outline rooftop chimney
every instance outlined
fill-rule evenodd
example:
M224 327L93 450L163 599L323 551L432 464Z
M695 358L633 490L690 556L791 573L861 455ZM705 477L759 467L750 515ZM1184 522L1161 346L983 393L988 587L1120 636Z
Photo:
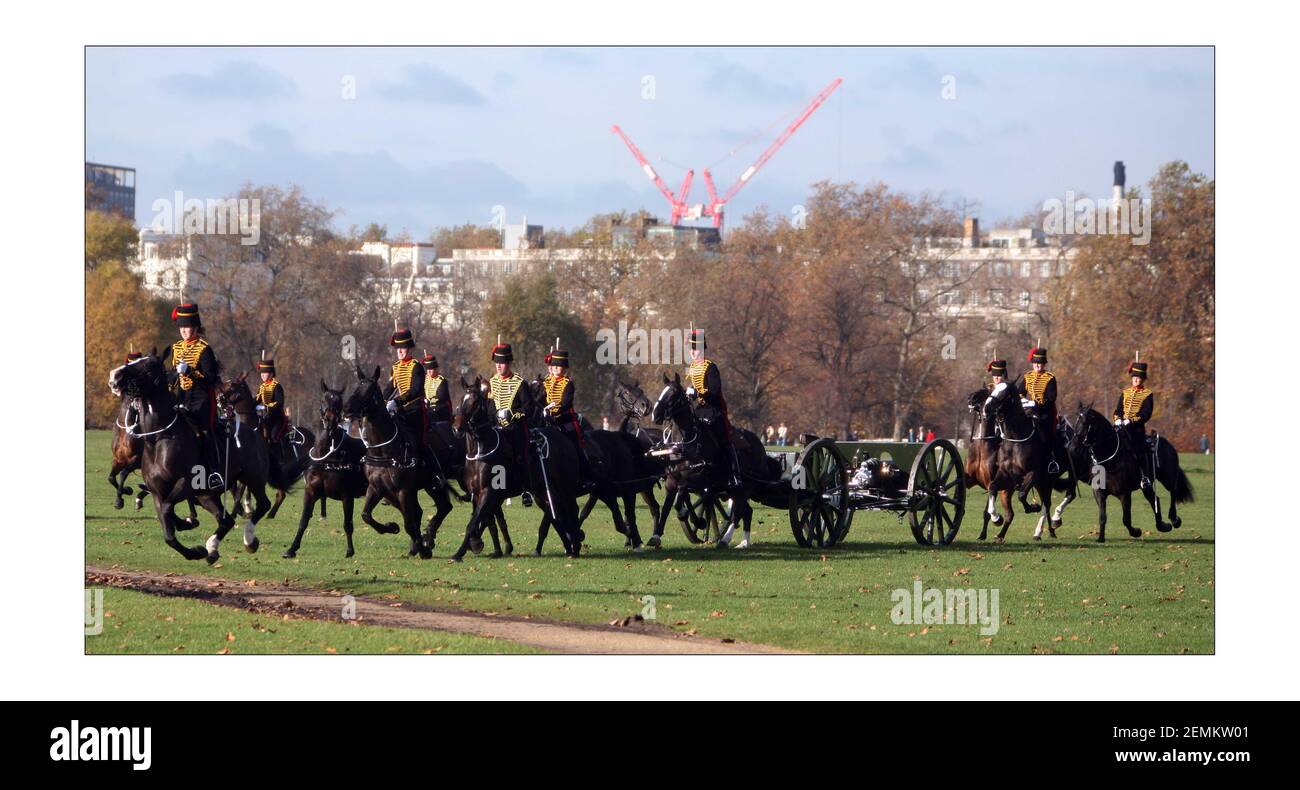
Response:
M980 240L978 219L969 217L964 220L963 247L980 247Z

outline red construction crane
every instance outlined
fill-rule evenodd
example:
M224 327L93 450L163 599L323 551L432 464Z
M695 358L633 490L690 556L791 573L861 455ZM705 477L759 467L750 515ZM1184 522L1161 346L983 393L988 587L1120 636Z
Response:
M688 170L678 194L674 194L666 185L642 153L616 124L612 129L625 143L645 173L669 202L672 225L679 225L682 219L712 218L714 227L722 228L725 206L757 172L790 138L795 132L826 100L843 82L843 78L837 78L813 98L798 116L740 176L734 184L721 197L717 193L711 172L706 168L703 175L709 196L709 203L689 206L687 200L694 174L694 170Z

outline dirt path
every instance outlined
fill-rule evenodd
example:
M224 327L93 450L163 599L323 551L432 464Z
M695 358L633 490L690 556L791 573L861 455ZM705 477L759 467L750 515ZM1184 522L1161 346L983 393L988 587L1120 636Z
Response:
M503 639L551 652L575 654L777 654L798 652L760 644L737 642L683 634L655 624L634 621L621 625L590 625L508 615L489 615L477 612L440 610L408 603L356 597L355 602L355 621L368 625L432 630ZM185 597L254 612L338 622L342 622L343 594L302 589L259 580L245 581L87 566L85 570L85 585L122 588L162 596Z

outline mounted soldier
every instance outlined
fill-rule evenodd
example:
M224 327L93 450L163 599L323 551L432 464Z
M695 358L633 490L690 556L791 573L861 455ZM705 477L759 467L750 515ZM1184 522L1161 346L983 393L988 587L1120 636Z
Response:
M512 445L516 459L526 459L529 440L527 418L535 409L531 390L525 383L522 377L512 369L513 353L511 344L498 342L492 350L491 358L496 371L488 383L489 396L496 410L497 422ZM526 507L532 504L532 498L526 490L521 496ZM525 461L524 468L528 469Z
M730 471L729 483L734 489L741 486L739 463L725 400L723 396L720 372L716 364L704 356L707 345L704 330L692 328L690 335L690 351L691 361L686 377L689 383L686 393L693 403L696 417L710 428L719 447L725 448L724 455L729 459Z
M549 373L542 381L541 396L546 400L542 407L545 418L573 442L578 452L580 471L584 488L590 488L593 462L600 464L599 447L594 459L589 452L589 443L584 442L581 421L574 407L575 386L568 372L570 363L568 351L558 348L559 338L556 338L556 346L543 358Z
M265 359L265 352L255 366L261 382L255 395L256 411L261 419L261 432L269 447L278 455L281 443L287 431L288 423L285 413L285 395L283 387L277 380L274 359Z
M415 451L413 460L408 454L408 459L430 464L431 456L426 443L428 419L425 397L426 374L423 365L415 359L413 334L408 328L397 328L390 338L390 346L394 348L396 359L391 368L389 381L383 392L389 413L393 415L403 435L407 447Z
M1114 426L1127 435L1129 447L1141 472L1140 488L1149 489L1155 476L1155 448L1149 445L1146 429L1146 424L1153 415L1154 395L1145 383L1148 375L1147 362L1133 361L1126 370L1131 379L1131 386L1121 391L1113 413Z
M1026 413L1032 417L1052 450L1051 459L1048 465L1048 474L1056 475L1068 460L1063 446L1058 440L1056 434L1057 412L1057 387L1056 376L1047 370L1047 353L1045 348L1035 347L1029 353L1028 359L1032 369L1024 373L1017 382L1016 389Z
M995 410L987 407L1010 390L1007 380L1007 363L1005 359L995 358L988 363L985 370L990 374L991 382L989 390L989 395L986 399L981 414L983 425L981 432L981 437L989 438L994 437L996 428L994 418Z
M426 373L424 389L426 394L426 405L429 423L448 422L452 421L452 409L450 401L449 387L446 379L439 371L439 364L436 357L426 351L422 363Z
M168 372L168 384L177 399L178 406L200 437L205 461L213 474L220 468L217 429L216 396L220 383L220 365L212 348L205 339L198 305L192 302L184 302L172 310L171 317L182 337L171 346L171 368Z

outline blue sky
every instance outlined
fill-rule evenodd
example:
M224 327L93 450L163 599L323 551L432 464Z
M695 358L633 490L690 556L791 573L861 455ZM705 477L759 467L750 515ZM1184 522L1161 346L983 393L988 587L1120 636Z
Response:
M727 215L734 220L762 204L782 214L805 200L809 184L824 179L883 183L908 192L926 191L977 203L984 223L1019 215L1067 191L1107 196L1113 160L1126 161L1130 186L1147 181L1160 164L1178 158L1213 176L1213 52L1207 48L499 48L390 48L90 48L86 56L87 159L137 168L137 221L150 222L152 201L180 191L201 199L229 194L243 183L302 185L310 196L339 211L339 229L376 221L421 240L437 225L491 222L493 206L504 206L507 220L573 227L597 212L645 207L664 217L666 204L609 127L621 125L675 191L688 165L697 171L692 203L706 199L699 171L711 165L720 191L728 187L810 98L837 76L846 81L731 203ZM955 77L956 99L943 98L945 76ZM355 99L343 99L344 78L354 78ZM647 77L653 78L653 98L646 98Z

